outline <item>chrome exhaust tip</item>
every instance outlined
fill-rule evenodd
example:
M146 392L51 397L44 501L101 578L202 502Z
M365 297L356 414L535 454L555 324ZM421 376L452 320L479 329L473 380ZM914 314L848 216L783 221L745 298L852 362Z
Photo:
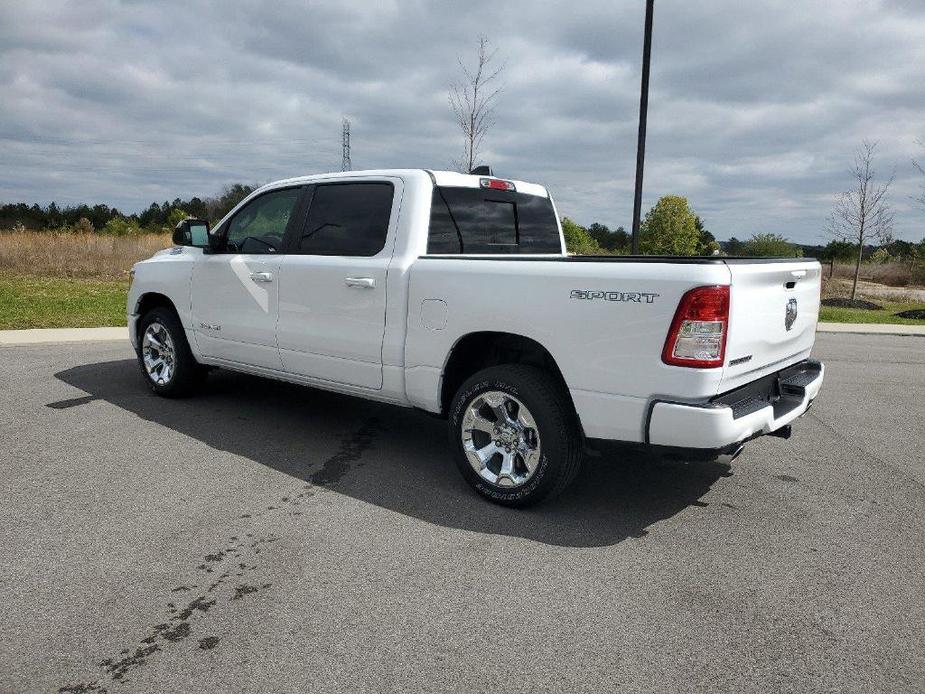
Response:
M729 460L730 463L736 460L739 456L744 450L745 446L742 443L735 451L731 453Z

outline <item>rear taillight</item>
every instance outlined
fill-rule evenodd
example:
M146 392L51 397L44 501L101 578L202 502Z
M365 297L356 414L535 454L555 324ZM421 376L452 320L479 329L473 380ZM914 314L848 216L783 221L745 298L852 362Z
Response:
M665 343L662 356L663 362L670 365L698 368L713 368L723 366L728 328L729 306L729 285L699 287L688 291L681 299Z

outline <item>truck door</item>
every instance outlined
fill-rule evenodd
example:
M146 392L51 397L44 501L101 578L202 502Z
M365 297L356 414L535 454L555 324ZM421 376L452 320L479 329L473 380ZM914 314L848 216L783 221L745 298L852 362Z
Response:
M270 191L256 198L240 209L225 226L225 250L202 256L194 268L191 286L191 313L196 342L203 355L236 363L280 370L282 366L276 341L276 325L278 317L278 286L281 252L287 228L294 224L303 188L296 187Z
M279 316L277 338L284 370L318 380L376 389L382 388L382 346L385 329L387 273L391 257L401 195L401 182L397 180L360 179L340 182L314 184L309 194L311 200L304 226L293 233L288 243L289 253L281 258L279 273Z

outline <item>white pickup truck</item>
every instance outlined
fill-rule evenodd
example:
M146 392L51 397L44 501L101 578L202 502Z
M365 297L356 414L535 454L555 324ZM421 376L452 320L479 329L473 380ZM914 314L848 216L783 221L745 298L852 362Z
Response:
M272 183L252 193L212 229L200 219L181 222L173 236L177 245L135 265L127 309L130 334L145 381L155 393L166 396L188 395L212 366L226 368L424 410L447 418L452 449L462 475L482 496L509 506L525 505L563 490L575 476L584 452L601 440L617 440L696 457L738 454L744 442L762 434L789 436L791 422L807 410L821 388L824 366L811 358L819 306L821 270L816 260L670 257L588 257L567 255L554 203L543 186L493 177L422 170L383 170L306 176Z

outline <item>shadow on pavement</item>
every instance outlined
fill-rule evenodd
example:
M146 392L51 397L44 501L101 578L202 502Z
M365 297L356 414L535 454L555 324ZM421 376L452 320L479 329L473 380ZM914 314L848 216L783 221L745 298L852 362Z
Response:
M57 379L86 392L87 396L48 404L55 408L73 407L99 398L142 418L201 441L214 448L241 456L286 474L387 509L434 524L476 532L521 537L554 545L583 547L604 546L647 534L647 527L692 506L707 506L699 500L718 478L730 475L729 466L718 462L685 463L662 461L635 453L612 451L599 458L588 458L581 474L569 490L553 501L525 510L508 510L483 501L465 484L454 465L446 438L445 422L418 411L220 370L211 375L199 396L184 400L166 400L153 395L144 387L135 360L121 360L78 366L56 374Z

